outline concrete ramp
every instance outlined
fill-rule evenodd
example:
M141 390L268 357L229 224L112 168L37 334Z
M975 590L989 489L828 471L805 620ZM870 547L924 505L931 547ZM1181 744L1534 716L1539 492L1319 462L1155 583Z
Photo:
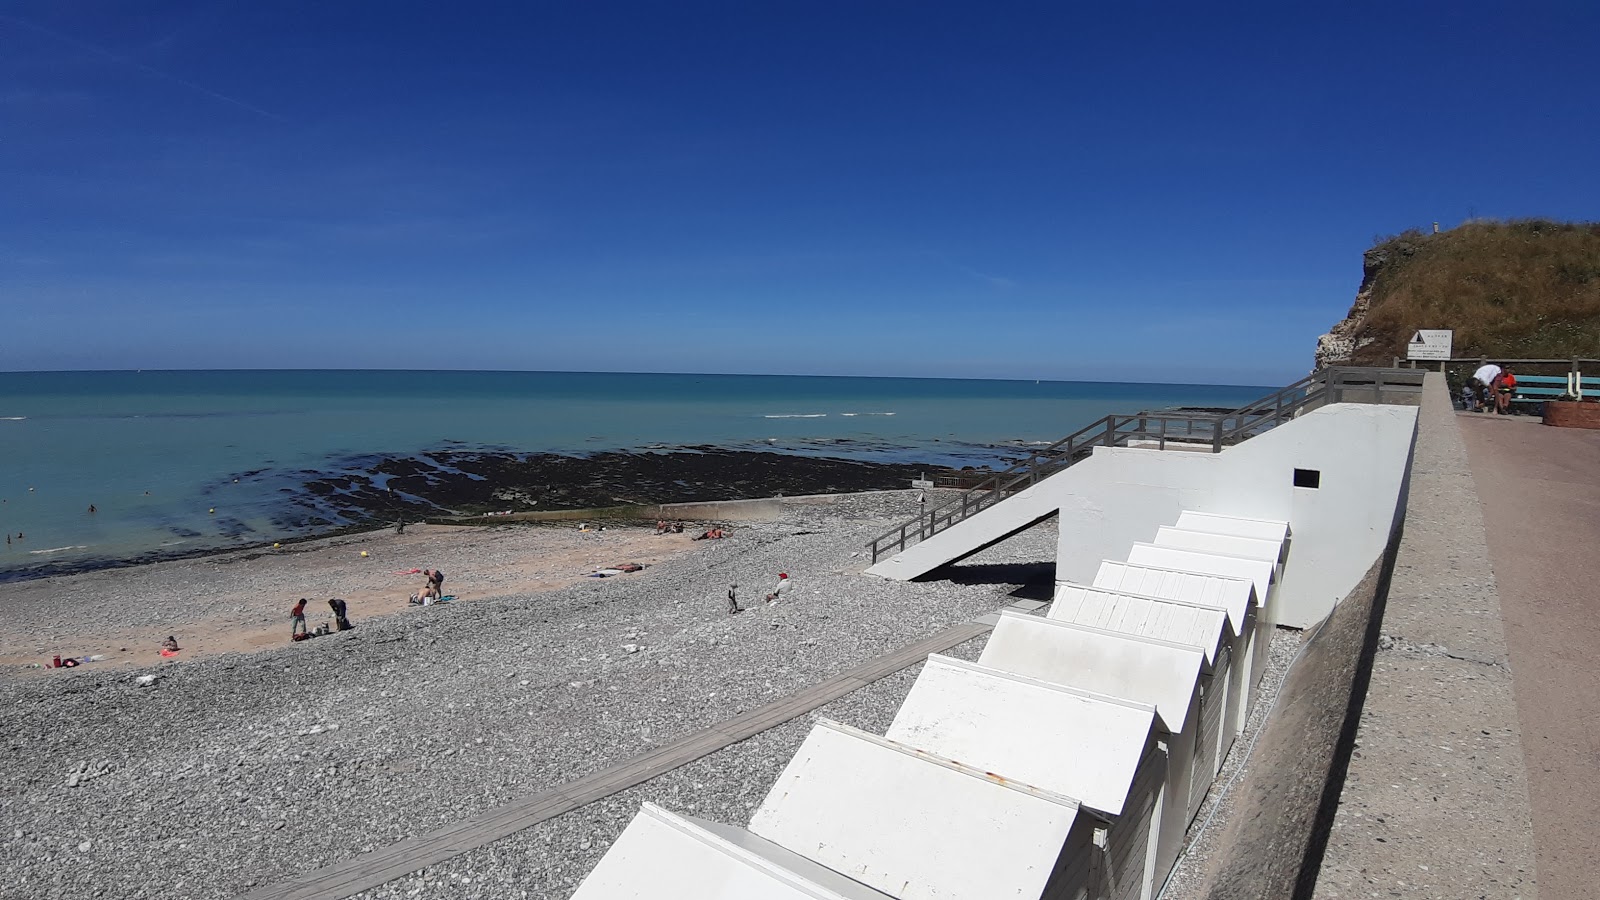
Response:
M891 900L888 896L742 829L679 816L647 801L573 896L573 900L777 900Z
M906 581L920 577L937 568L960 560L1057 514L1060 508L1046 481L1003 499L894 555L869 567L866 573L896 580ZM1058 477L1074 473L1070 469L1050 477Z
M750 829L754 834L902 900L1041 898L1059 862L1088 861L1093 840L1090 823L1078 824L1079 808L1077 801L823 719L817 723L753 817Z

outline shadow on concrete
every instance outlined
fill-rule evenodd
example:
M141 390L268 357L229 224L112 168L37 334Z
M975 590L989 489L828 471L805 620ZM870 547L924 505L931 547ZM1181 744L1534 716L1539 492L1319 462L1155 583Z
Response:
M1016 598L1048 602L1053 599L1056 568L1054 561L1047 562L958 565L945 566L934 571L926 580L942 580L961 585L1004 584L1018 585L1009 595Z

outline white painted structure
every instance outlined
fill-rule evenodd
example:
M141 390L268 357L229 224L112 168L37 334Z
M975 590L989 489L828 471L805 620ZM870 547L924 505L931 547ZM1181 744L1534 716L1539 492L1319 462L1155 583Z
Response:
M656 900L889 900L889 896L741 829L680 816L647 802L572 896L574 900L620 900L644 897Z
M1184 529L1174 526L1158 526L1154 543L1161 546L1169 546L1217 554L1267 560L1273 563L1275 567L1281 564L1287 548L1279 541Z
M1276 541L1281 543L1290 540L1290 530L1287 522L1248 518L1190 511L1180 513L1176 526L1181 529L1233 535Z
M1096 573L1093 586L1166 599L1217 607L1226 612L1230 629L1233 633L1228 703L1223 728L1236 736L1243 730L1253 698L1253 690L1258 674L1254 667L1254 649L1259 636L1257 629L1257 600L1253 583L1246 579L1142 566L1112 561L1103 561Z
M1114 899L1138 900L1150 896L1155 880L1157 837L1168 754L1157 742L1155 707L1079 690L935 654L931 655L886 735L891 740L1080 800L1084 807L1103 813L1108 825L1104 842L1106 894Z
M1274 622L1302 629L1319 621L1357 585L1381 554L1397 515L1416 425L1416 407L1357 403L1336 403L1318 408L1217 454L1165 452L1128 448L1097 447L1092 456L868 569L871 573L901 580L914 578L1003 538L1053 512L1060 512L1056 576L1065 581L1089 582L1101 559L1128 559L1135 543L1148 540L1160 525L1175 525L1185 511L1286 523L1295 543L1284 569ZM1296 470L1315 474L1319 487L1295 487Z
M1185 831L1196 810L1190 808L1197 731L1199 723L1199 679L1206 652L1200 647L1117 633L1003 610L979 659L980 664L1045 681L1155 706L1159 726L1167 732L1168 770L1164 791L1155 870L1157 883L1162 883L1177 857Z
M1075 800L955 762L824 719L816 725L751 820L750 832L901 900L1013 898L1040 898L1054 874L1059 885L1075 876L1066 870L1078 865L1085 880L1096 860L1093 848L1095 821L1079 821L1079 805Z
M1191 782L1190 809L1198 809L1237 736L1238 710L1232 707L1243 699L1233 685L1233 634L1224 609L1128 594L1081 585L1059 585L1049 615L1051 619L1199 647L1206 652L1199 679L1200 693L1194 755L1195 775Z

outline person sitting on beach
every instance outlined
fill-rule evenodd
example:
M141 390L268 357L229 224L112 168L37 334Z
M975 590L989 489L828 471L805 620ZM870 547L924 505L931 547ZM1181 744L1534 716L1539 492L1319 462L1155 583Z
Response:
M340 631L349 630L354 627L347 618L347 605L345 600L338 598L331 598L328 602L335 618L335 630Z
M773 591L765 596L765 601L770 604L777 602L783 598L787 592L791 583L789 577L786 573L780 573L778 582Z
M682 521L676 521L673 526L673 533L683 533L684 529L684 525Z
M727 535L721 527L714 527L704 532L699 536L692 538L692 540L721 539Z
M165 651L177 652L181 649L174 635L169 635L166 640L162 642L161 649Z
M307 631L305 616L305 608L308 602L306 598L301 598L291 611L291 640L296 640L296 634L305 635Z
M664 534L669 532L669 528L668 524L665 520L657 519L655 534L659 535Z

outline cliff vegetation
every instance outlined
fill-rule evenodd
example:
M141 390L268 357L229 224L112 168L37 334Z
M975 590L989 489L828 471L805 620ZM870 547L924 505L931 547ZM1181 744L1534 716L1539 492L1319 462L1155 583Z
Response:
M1348 317L1318 341L1317 364L1388 365L1393 357L1405 358L1407 342L1418 328L1453 328L1453 355L1457 357L1526 358L1600 357L1600 223L1565 223L1539 219L1506 221L1474 220L1447 231L1432 234L1414 230L1378 240L1365 254L1363 282Z

